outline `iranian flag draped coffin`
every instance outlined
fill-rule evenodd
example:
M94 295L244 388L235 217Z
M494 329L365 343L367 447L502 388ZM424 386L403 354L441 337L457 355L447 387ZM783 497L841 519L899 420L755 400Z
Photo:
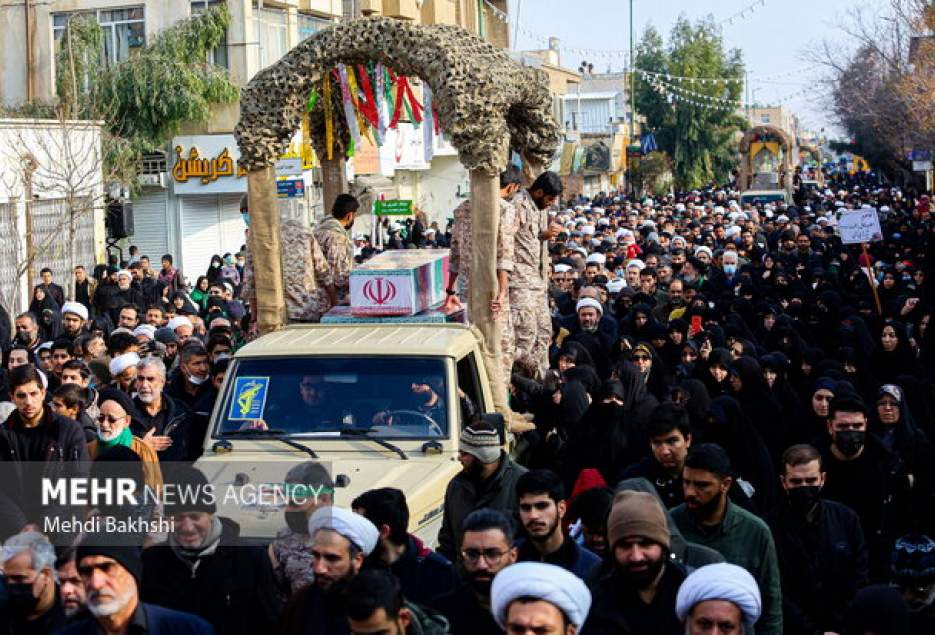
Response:
M449 250L443 249L428 250L389 250L378 255L352 270L350 284L351 314L358 316L407 316L419 313L445 300L445 290L449 272Z

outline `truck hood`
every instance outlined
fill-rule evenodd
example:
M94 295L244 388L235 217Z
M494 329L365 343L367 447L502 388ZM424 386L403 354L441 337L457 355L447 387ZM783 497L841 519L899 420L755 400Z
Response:
M409 451L410 460L404 460L389 452L319 452L318 462L325 466L335 481L334 504L348 509L355 497L368 490L384 487L394 487L405 493L410 512L410 531L434 543L435 536L425 533L430 526L435 527L442 514L445 493L449 480L462 469L453 452L431 456ZM240 523L242 536L249 541L268 542L284 527L285 499L272 493L272 489L261 485L282 483L287 471L295 465L313 459L298 451L272 453L267 449L257 451L237 451L226 454L207 454L196 463L218 493L218 513Z

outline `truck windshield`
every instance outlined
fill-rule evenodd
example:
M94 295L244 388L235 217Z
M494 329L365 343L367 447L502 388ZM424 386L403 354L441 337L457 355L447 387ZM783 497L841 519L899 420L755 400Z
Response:
M342 432L392 439L447 438L449 430L447 406L449 391L444 360L439 358L394 357L339 358L317 357L254 359L239 360L231 377L214 432L215 438L256 429L257 434L279 434L283 436L340 437Z

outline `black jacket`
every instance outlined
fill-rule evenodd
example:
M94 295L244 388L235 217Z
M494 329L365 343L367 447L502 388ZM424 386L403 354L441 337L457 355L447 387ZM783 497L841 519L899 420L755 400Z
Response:
M325 591L312 584L294 593L284 610L282 618L274 632L278 635L350 635L350 630L343 609L343 594L338 588Z
M389 568L400 582L404 597L411 602L422 605L428 605L431 600L453 589L456 582L455 574L451 562L442 556L426 548L410 534L404 554Z
M512 460L505 452L501 452L500 465L495 473L484 483L478 484L463 472L456 474L449 483L446 490L442 526L439 533L437 551L442 555L450 559L454 557L462 535L461 526L466 516L476 509L485 508L492 508L514 516L517 505L515 488L517 479L528 470Z
M582 635L681 635L684 631L674 611L676 595L680 586L687 576L686 570L677 563L669 561L661 578L653 602L649 605L645 604L638 595L638 591L617 573L613 572L591 584L592 604L587 619L581 630Z
M141 596L144 601L200 616L213 625L218 635L235 634L252 635L269 633L278 619L281 608L275 595L271 565L265 548L240 545L239 534L240 528L234 521L221 517L223 527L220 542L214 554L202 557L194 571L165 543L146 549L143 554L143 576Z
M465 584L433 601L432 606L448 619L451 635L502 635L503 631L494 620L489 607L485 607L481 605L471 587Z
M822 500L814 512L813 521L809 523L784 503L771 510L765 518L773 534L781 574L784 632L790 635L812 635L817 632L843 632L845 609L857 590L868 584L868 551L859 519L853 510L834 501Z
M601 561L599 557L587 548L579 545L571 538L566 535L559 550L544 557L541 554L529 540L518 541L518 562L543 562L555 565L565 569L584 580L588 580L600 565Z
M44 458L41 462L26 460L27 443L21 430L22 425L18 411L14 411L0 427L0 469L2 473L0 480L0 538L4 539L18 532L28 523L37 522L42 527L41 519L45 516L50 517L65 510L42 505L40 489L43 476L53 478L75 476L86 476L89 462L89 458L83 429L77 422L54 413L46 406L43 420L40 424L43 432Z
M143 438L150 429L156 428L155 435L168 436L172 439L172 446L158 453L159 461L183 461L188 459L190 451L188 446L190 431L192 424L192 413L182 404L163 393L163 409L155 416L150 416L139 398L134 398L135 411L132 416L131 431L135 436Z
M149 604L143 603L138 606L138 612L142 612L146 635L212 635L216 632L207 622L196 616ZM102 632L95 618L88 617L58 631L56 635L98 635Z

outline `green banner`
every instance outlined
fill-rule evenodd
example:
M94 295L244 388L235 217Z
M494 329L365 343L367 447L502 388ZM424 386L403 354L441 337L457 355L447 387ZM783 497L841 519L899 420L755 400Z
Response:
M374 214L378 216L407 216L412 214L412 200L379 200L374 203Z

